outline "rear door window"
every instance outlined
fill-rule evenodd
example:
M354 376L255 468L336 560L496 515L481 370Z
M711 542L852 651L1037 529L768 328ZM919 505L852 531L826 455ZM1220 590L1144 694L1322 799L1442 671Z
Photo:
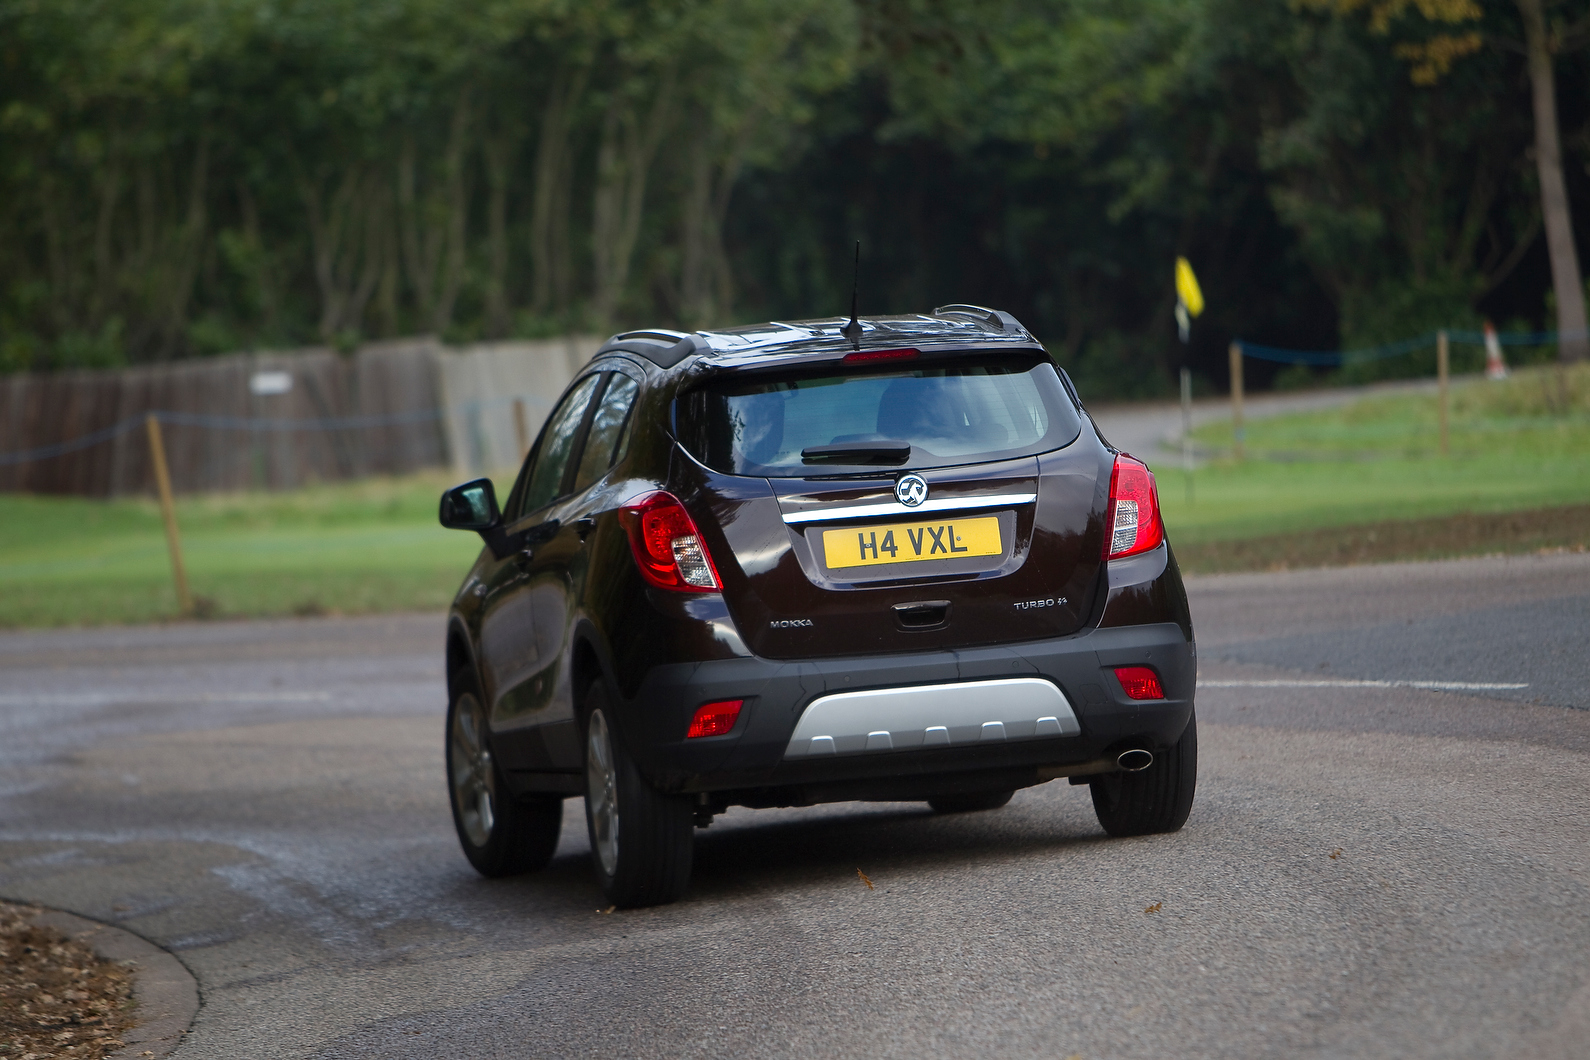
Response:
M556 500L562 493L562 485L587 407L602 378L601 374L591 374L569 392L548 420L537 448L524 497L519 507L519 515L528 514Z
M1080 432L1080 415L1048 359L979 357L976 362L852 372L830 370L820 373L725 379L687 395L680 423L681 440L708 466L727 473L775 477L802 477L878 467L926 468L1035 454L1069 444ZM854 448L854 458L832 452L833 447Z
M617 444L630 415L639 387L638 383L626 375L614 373L593 416L574 481L573 491L577 493L583 491L603 476L614 461Z

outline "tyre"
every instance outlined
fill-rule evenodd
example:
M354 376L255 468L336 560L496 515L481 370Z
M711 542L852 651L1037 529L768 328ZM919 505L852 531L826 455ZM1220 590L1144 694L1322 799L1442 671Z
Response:
M962 813L998 809L1008 804L1015 791L1007 790L941 796L928 800L928 804L933 811L940 814Z
M1183 735L1174 746L1157 754L1149 767L1141 771L1101 774L1090 781L1092 799L1099 822L1109 835L1119 837L1171 832L1181 829L1188 817L1194 799L1197 765L1196 718L1190 717Z
M563 812L561 796L541 796L519 799L514 798L491 751L486 713L471 675L463 673L454 676L446 730L446 761L453 818L461 846L472 867L488 878L516 875L542 868L550 861L558 842Z
M608 695L599 681L587 693L585 710L586 784L586 816L594 866L606 898L621 909L663 904L678 900L688 885L693 853L694 807L689 797L668 796L649 786L612 728Z

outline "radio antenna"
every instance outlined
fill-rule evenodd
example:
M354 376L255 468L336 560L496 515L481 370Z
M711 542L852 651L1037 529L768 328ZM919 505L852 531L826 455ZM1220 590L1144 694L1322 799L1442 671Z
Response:
M859 239L855 242L851 320L840 329L840 333L852 342L856 350L860 350L860 340L863 333L863 328L859 321L857 313L859 281L859 256L861 243Z

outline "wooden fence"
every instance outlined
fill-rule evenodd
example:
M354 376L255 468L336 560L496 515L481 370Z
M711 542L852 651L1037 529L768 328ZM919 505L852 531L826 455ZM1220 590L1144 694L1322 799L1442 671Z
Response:
M530 410L531 435L573 373L597 346L589 339L446 349L432 339L370 344L347 356L325 348L231 355L125 369L0 376L0 490L104 497L150 493L154 482L142 420L150 411L160 414L173 486L179 492L292 488L316 481L339 480L449 466L465 472L517 463L512 403L516 397Z

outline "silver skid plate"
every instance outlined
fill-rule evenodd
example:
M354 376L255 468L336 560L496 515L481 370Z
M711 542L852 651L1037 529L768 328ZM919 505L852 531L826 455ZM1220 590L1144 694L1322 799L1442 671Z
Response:
M959 683L925 685L830 694L815 699L804 711L785 752L785 758L906 750L977 743L983 741L1075 736L1081 729L1067 698L1053 682L1037 678L1011 678Z

